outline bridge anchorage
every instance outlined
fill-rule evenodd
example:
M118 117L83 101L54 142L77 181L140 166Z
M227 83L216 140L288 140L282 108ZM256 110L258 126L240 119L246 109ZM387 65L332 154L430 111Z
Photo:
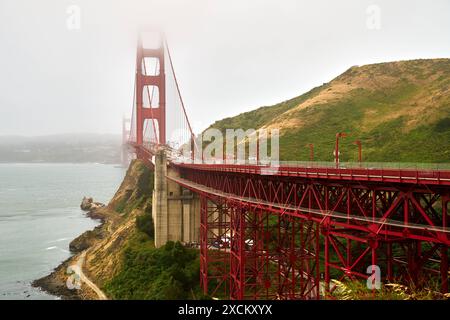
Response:
M364 167L362 163L344 168L336 163L282 163L274 170L264 164L196 163L177 158L176 150L185 144L196 146L193 133L180 92L167 44L163 39L156 48L145 48L142 38L138 42L135 97L127 145L133 149L137 157L155 170L155 187L153 197L153 216L155 224L155 245L160 246L170 240L200 244L200 280L204 293L212 296L235 299L324 299L336 289L335 280L363 280L375 291L380 282L406 282L421 286L431 279L439 281L442 293L448 292L450 230L449 226L450 172L445 170ZM152 75L148 70L156 70Z

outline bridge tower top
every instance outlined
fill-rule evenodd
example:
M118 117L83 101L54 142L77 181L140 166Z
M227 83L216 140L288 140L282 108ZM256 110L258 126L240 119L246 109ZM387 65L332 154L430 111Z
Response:
M154 138L156 143L161 144L166 144L166 92L165 55L165 42L162 37L161 33L153 32L151 34L141 32L139 36L138 42L136 62L136 86L135 90L136 98L136 141L138 145L142 145L144 141L144 132L146 124L146 120L150 120ZM145 35L159 38L155 47L145 47L148 39L144 39Z

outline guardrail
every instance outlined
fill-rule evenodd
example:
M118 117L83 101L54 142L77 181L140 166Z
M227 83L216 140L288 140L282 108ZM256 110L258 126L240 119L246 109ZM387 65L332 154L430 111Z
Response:
M234 165L272 167L292 167L315 168L361 169L396 169L425 170L439 170L441 171L446 170L450 171L450 163L424 163L402 162L340 162L337 167L335 162L319 161L284 161L260 162L245 160L247 161L228 161L218 160L192 161L191 159L179 158L171 158L172 161L178 164L204 164L209 165L213 164L220 165Z
M285 162L271 163L270 165L252 164L249 162L233 164L224 164L219 161L214 163L200 163L174 162L178 166L200 170L228 172L260 175L267 176L284 176L335 180L384 182L395 183L422 184L427 185L441 185L450 186L450 169L448 164L413 164L405 165L398 163L370 163L371 166L364 167L363 163L355 165L355 163L340 163L338 167L332 162Z

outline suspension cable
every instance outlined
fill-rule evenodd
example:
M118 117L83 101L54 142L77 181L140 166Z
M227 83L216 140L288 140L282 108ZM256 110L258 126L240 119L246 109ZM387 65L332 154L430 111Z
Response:
M169 48L168 44L166 39L164 39L165 47L166 45L169 60L173 76L175 81L176 87L181 103L183 112L189 128L189 130L191 134L191 138L193 142L196 149L197 149L197 145L194 133L193 132L186 110L181 94L177 79L174 68Z
M132 138L136 139L136 136L133 137L133 133L135 129L135 110L136 92L136 75L135 73L134 82L133 98L132 105L132 115L130 121L130 134L128 140L131 142L135 142L131 140L134 139Z

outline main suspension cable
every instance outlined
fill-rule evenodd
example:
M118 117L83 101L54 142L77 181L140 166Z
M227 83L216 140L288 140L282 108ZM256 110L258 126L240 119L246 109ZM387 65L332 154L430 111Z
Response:
M196 141L195 136L192 129L186 110L183 99L182 98L179 86L175 72L171 56L169 47L166 39L164 39L165 46L167 50L169 60L171 69L175 82L176 87L178 94L182 107L183 112L191 135L191 138L193 142L196 149L198 148Z

